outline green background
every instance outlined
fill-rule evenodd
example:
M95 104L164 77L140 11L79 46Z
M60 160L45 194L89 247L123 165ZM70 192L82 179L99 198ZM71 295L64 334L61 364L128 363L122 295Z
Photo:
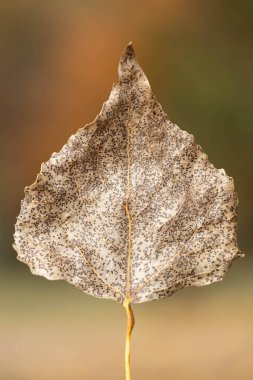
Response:
M32 276L27 267L16 260L12 246L15 220L19 212L24 187L33 183L42 161L47 161L54 151L59 151L72 133L95 118L109 95L113 82L117 82L117 67L120 54L129 41L133 41L138 59L149 79L154 93L173 122L193 134L216 167L224 167L229 176L233 176L240 201L238 230L239 244L246 257L235 263L223 282L206 287L184 289L170 298L134 306L136 325L133 336L132 355L133 380L201 380L251 380L253 375L252 353L253 349L252 259L253 185L252 171L253 129L253 1L142 0L117 1L45 0L31 1L0 0L0 37L1 177L0 324L0 380L7 380L117 380L124 379L124 350L125 316L123 308L114 302L89 297L63 281L51 282L39 277Z

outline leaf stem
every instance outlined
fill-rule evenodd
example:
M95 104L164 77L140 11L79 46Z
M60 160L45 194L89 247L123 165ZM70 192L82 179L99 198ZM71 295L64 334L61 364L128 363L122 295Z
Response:
M127 326L126 335L125 354L125 376L126 380L131 380L130 365L130 352L131 334L134 327L135 321L133 313L131 306L130 298L126 298L123 304L124 309L125 308L127 316Z

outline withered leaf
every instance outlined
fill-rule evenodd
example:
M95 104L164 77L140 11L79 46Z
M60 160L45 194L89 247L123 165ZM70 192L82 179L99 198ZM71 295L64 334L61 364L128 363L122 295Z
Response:
M171 122L152 93L148 80L136 60L133 48L130 43L121 56L119 67L119 83L114 85L109 98L94 121L77 131L62 149L43 164L34 184L25 189L25 196L16 225L14 246L18 254L18 259L28 264L32 272L51 280L64 279L89 294L122 302L127 298L133 303L142 302L165 297L186 286L203 286L222 279L234 259L240 256L237 244L236 229L236 219L237 199L232 178L227 176L223 169L217 169L208 161L208 157L195 142L194 137Z

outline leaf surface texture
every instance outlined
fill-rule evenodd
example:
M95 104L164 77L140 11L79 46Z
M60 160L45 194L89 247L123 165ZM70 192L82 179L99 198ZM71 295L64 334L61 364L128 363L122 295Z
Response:
M237 244L236 227L237 196L234 190L233 178L227 176L224 170L215 168L192 136L170 121L153 94L148 81L136 59L133 48L130 43L122 54L119 65L119 83L113 86L109 99L104 104L100 113L93 122L78 130L76 134L71 136L66 145L43 164L35 182L25 189L25 195L16 224L14 248L18 251L18 259L28 264L32 272L51 280L64 279L89 294L97 297L108 298L121 302L128 298L134 303L142 302L165 297L186 286L203 286L222 279L234 259L240 256Z

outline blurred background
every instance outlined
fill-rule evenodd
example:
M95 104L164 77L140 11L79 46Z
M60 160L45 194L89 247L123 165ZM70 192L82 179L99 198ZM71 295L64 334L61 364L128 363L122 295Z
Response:
M173 122L193 134L216 167L224 167L229 175L234 177L240 201L238 232L240 249L247 255L244 259L236 261L223 282L206 287L185 289L167 299L136 305L134 309L136 321L132 344L132 362L133 380L215 380L253 380L253 338L252 269L253 177L252 173L253 129L253 1L213 0L198 1L194 0L103 0L1 0L0 5L1 149L1 175L0 326L0 380L116 380L124 379L124 356L125 316L123 308L113 301L101 300L88 296L63 281L50 282L40 277L32 276L27 267L16 260L16 255L12 247L14 226L20 207L24 187L32 183L40 169L41 162L47 161L54 151L59 151L70 135L85 124L92 121L109 95L113 82L117 82L117 66L121 52L129 41L133 41L139 61L149 79L154 92Z

